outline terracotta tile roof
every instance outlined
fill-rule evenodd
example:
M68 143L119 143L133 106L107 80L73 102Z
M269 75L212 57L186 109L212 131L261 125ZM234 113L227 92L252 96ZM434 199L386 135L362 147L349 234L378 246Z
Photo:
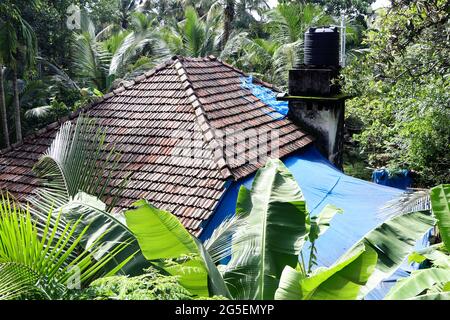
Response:
M69 119L75 119L80 112L85 112L107 128L107 140L114 143L117 150L123 154L118 172L114 173L112 187L118 183L127 171L132 173L131 180L118 206L123 208L140 198L146 198L156 206L172 212L179 217L184 226L197 236L202 231L202 222L208 219L214 210L225 190L226 180L239 179L252 173L265 163L266 159L264 149L270 150L279 143L278 153L269 151L268 156L281 157L293 152L312 142L312 138L304 133L288 119L277 120L271 115L275 112L241 85L242 72L212 57L206 58L189 58L175 57L141 76L137 77L134 81L107 94L99 101L71 115ZM49 146L61 123L66 122L67 118L50 125L25 139L23 143L15 145L9 150L4 150L0 156L0 189L6 189L19 197L31 194L38 183L31 170L32 166ZM231 140L235 148L228 148ZM233 158L238 149L240 156ZM268 83L259 83L272 88Z

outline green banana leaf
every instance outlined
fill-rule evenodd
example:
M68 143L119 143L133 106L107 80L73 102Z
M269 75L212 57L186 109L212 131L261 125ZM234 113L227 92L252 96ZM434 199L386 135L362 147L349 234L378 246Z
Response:
M450 292L437 292L439 293L435 293L420 295L412 298L406 299L409 300L450 300Z
M377 253L371 248L360 244L343 256L333 265L328 268L317 268L311 276L305 277L303 274L288 266L284 270L281 278L279 287L276 292L275 299L280 300L352 300L356 298L362 285L364 285L373 271L377 260Z
M146 258L170 274L179 277L179 282L194 295L202 296L217 295L229 296L228 292L222 278L208 256L205 263L206 250L200 249L201 245L183 226L177 218L172 214L166 211L158 209L144 200L134 203L134 208L125 212L127 224L130 229L136 236L143 254ZM209 283L211 283L211 290L209 290Z
M332 205L326 205L319 214L315 217L311 218L311 227L309 235L309 241L315 241L318 237L326 232L330 226L330 222L335 215L344 211Z
M213 295L221 295L227 298L231 299L231 295L223 278L216 265L213 261L211 257L206 249L200 241L194 237L194 241L195 241L199 251L207 269L209 275L208 280L209 288Z
M94 243L101 244L100 250L97 249L95 252L91 252L94 259L98 261L121 246L126 245L103 269L107 271L117 268L121 268L116 274L135 276L142 274L143 270L149 267L152 264L142 255L139 244L131 230L109 213L105 211L106 205L95 197L89 195L81 192L74 197L70 202L61 208L62 213L65 218L70 221L79 221L76 231L78 234L85 230L80 246L88 252Z
M435 267L448 268L450 269L450 256L445 252L440 250L446 250L442 242L438 244L434 245L425 248L416 252L414 252L408 257L408 261L411 262L421 263L425 261L425 260L429 260Z
M438 284L444 285L450 282L450 270L446 269L434 268L429 268L431 269L426 269L414 271L409 277L398 280L386 296L384 300L400 300L414 298L421 295L421 293L429 289Z
M378 256L378 260L374 271L371 275L367 282L360 290L359 298L363 298L382 281L393 274L413 251L416 244L435 223L435 219L427 212L414 212L397 216L383 223L365 235L356 245L362 243L375 250Z
M245 217L245 225L237 229L232 240L232 255L230 261L224 269L224 277L233 298L257 300L262 299L273 299L282 272L285 266L295 267L298 261L298 256L304 244L309 233L310 225L304 199L296 180L281 161L272 159L267 162L266 166L258 171L254 180L251 191L241 187L238 197L236 213Z
M430 196L432 211L437 220L437 225L439 229L442 240L446 247L448 252L450 252L450 184L443 184L435 187L431 189Z

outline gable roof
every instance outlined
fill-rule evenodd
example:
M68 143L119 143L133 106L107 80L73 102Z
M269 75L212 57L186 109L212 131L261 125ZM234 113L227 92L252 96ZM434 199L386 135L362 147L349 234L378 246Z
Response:
M133 81L107 94L97 102L74 113L70 117L50 125L25 138L23 142L0 154L0 189L5 189L19 197L31 194L38 183L31 169L41 155L49 147L61 124L69 119L75 119L81 111L97 119L98 124L107 127L107 142L114 142L116 149L123 154L118 171L114 173L113 185L122 179L128 172L132 172L131 180L117 205L123 209L138 199L145 198L156 206L174 213L188 230L198 236L202 229L202 222L209 218L226 190L226 180L242 178L254 172L265 163L266 157L262 156L259 148L266 146L270 150L275 145L270 132L277 132L278 154L267 154L271 156L283 157L311 143L313 139L287 118L277 120L273 116L274 110L241 86L241 77L246 74L212 56L205 58L185 58L176 56L152 70L138 77ZM235 146L245 153L245 162L242 157L233 157L237 150L225 148L225 140L220 138L225 134L232 137ZM258 82L263 85L273 89L270 84ZM251 139L255 132L259 135L257 139Z

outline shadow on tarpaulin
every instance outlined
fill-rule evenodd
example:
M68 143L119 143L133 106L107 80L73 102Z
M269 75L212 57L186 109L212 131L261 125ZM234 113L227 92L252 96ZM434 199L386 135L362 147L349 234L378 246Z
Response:
M312 216L317 215L328 203L342 209L345 213L334 216L330 227L316 242L318 266L330 266L368 232L382 223L383 219L379 213L380 208L390 200L398 196L404 191L400 189L380 185L348 176L336 168L312 145L282 159L297 181L304 195L308 209ZM234 214L239 188L243 185L250 190L254 179L254 174L240 180L229 183L226 193L221 200L212 217L208 220L200 237L202 241L208 239L216 227L227 217ZM398 278L408 276L408 272L415 268L405 263L393 276L386 280L369 294L365 299L382 299ZM308 246L306 245L303 254L308 257ZM423 241L419 241L418 248L423 246Z

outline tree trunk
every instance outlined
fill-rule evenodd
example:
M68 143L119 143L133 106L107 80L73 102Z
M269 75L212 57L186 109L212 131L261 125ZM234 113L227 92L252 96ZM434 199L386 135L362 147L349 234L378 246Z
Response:
M16 138L16 142L18 142L22 141L22 137L21 118L21 114L19 96L18 82L17 75L17 71L14 67L13 72L13 82L14 100L15 120Z
M8 125L5 97L4 87L3 70L3 65L0 65L0 116L1 120L2 130L3 133L5 146L8 148L10 147L10 143Z
M224 29L222 43L222 49L224 48L229 38L232 31L232 24L234 19L235 13L235 0L226 0L226 2L224 12Z

